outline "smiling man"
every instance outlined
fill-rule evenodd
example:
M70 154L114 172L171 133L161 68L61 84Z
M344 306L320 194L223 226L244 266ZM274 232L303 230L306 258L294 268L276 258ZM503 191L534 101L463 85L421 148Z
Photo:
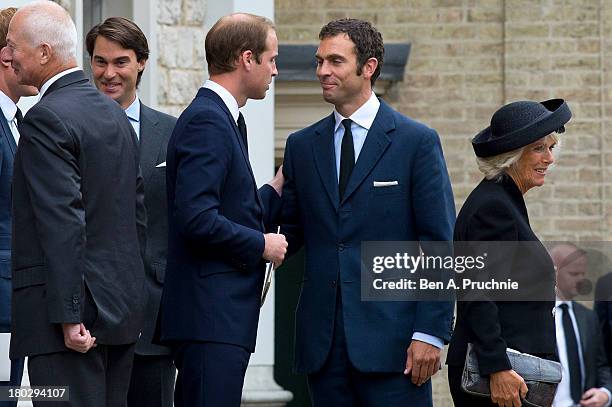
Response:
M159 306L165 273L167 249L167 217L165 164L167 144L177 119L148 107L138 99L137 91L149 54L148 42L144 34L134 22L121 17L111 17L91 29L86 38L86 46L91 59L91 67L95 85L99 90L119 103L126 113L139 139L140 163L145 185L145 204L147 212L147 242L144 260L146 279L146 292L148 296L144 324L135 351L134 363L128 397L128 407L142 406L151 407L171 407L175 375L175 370L169 348L153 344L152 339Z
M353 19L341 19L326 24L319 33L320 44L316 54L318 78L326 101L334 106L333 114L290 136L285 149L282 231L287 235L290 253L304 245L306 256L304 281L296 314L296 370L307 374L314 406L432 406L430 377L439 370L441 348L450 338L453 304L448 302L361 301L360 250L362 241L451 241L455 216L452 192L438 136L435 131L397 112L374 94L373 87L383 65L384 51L382 36L369 22Z

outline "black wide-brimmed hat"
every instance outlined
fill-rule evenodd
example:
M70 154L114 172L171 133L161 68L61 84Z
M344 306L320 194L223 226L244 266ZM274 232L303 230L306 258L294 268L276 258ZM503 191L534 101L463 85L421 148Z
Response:
M554 131L563 130L563 126L570 120L572 114L568 106L563 99L553 99L542 102L526 101L519 101L510 103L497 110L492 117L490 126L483 130L472 139L472 144L477 157L489 157L508 152L532 143Z

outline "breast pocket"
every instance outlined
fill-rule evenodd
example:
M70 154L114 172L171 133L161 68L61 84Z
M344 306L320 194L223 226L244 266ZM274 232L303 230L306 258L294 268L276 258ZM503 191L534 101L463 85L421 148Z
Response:
M405 193L405 189L403 184L399 184L393 185L375 185L371 188L373 188L373 194L376 195L394 195L401 194Z

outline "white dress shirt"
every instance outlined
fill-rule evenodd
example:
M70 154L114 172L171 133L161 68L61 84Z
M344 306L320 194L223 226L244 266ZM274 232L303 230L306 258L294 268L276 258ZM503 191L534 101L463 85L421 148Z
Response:
M16 119L17 108L16 104L5 94L0 90L0 107L6 120L8 124L17 145L20 136L17 125L17 117Z
M569 407L575 405L571 396L570 385L570 372L568 366L567 348L562 320L564 311L560 308L561 304L567 304L569 313L578 345L581 343L580 334L573 309L573 305L571 301L566 301L556 300L555 307L555 323L557 348L560 362L562 366L562 379L558 386L553 403L553 407ZM581 385L584 389L585 372L584 359L581 346L578 346L582 383ZM609 399L606 407L610 406L612 398L609 390L603 387L599 389L608 394Z
M374 121L380 107L380 102L373 91L368 100L353 113L348 119L352 119L351 127L351 131L353 138L355 161L357 161L366 139L369 131ZM334 129L334 143L337 178L339 180L341 148L342 140L345 130L341 120L347 119L334 109L335 126ZM420 332L413 332L412 339L427 343L441 349L445 346L443 340L435 336Z
M134 100L125 110L125 112L135 132L138 139L140 138L140 102L137 94Z
M75 68L70 68L61 72L58 73L46 81L41 87L39 91L39 96L38 100L40 100L52 84L56 81L62 77L74 72L81 70L81 68L77 67L73 67Z

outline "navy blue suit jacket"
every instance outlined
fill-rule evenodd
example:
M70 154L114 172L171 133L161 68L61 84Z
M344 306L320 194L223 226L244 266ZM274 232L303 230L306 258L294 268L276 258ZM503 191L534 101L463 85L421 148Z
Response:
M380 108L367 136L351 176L343 199L339 202L339 196L333 137L335 120L333 114L313 125L291 135L287 141L283 168L286 180L283 191L283 232L287 235L290 253L305 245L305 274L296 316L296 348L295 363L297 372L311 373L320 369L327 358L332 341L336 300L336 282L338 275L341 286L344 326L349 357L354 367L363 372L402 372L405 367L407 348L415 331L433 335L446 341L450 339L453 302L361 301L360 268L361 241L451 241L455 215L453 196L438 136L435 131L400 114L381 101ZM374 188L373 181L398 181L397 185Z
M10 332L11 279L11 266L10 262L11 254L11 186L13 170L13 162L16 149L16 144L12 133L2 111L0 109L0 332Z
M280 207L281 201L274 189L266 185L258 191L246 150L232 116L220 97L211 90L202 88L189 106L179 117L168 146L166 169L169 229L167 266L161 306L161 341L212 341L238 345L254 351L265 265L262 256L264 249L264 232L267 219L272 219Z

